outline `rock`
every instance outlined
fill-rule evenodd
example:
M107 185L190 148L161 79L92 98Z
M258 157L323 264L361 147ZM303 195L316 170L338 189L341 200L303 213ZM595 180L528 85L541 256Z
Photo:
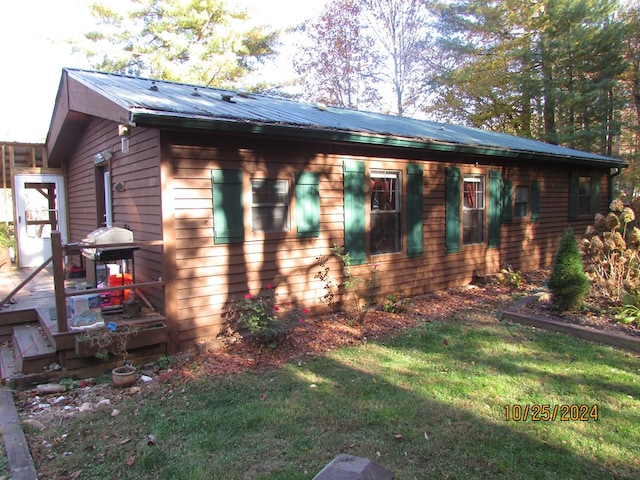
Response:
M312 480L394 480L393 474L374 462L366 458L351 456L352 455L341 454L334 459L315 476Z
M37 420L33 419L28 419L23 422L24 425L32 428L38 431L44 431L45 429L46 428L44 424L43 424Z
M38 394L61 393L66 392L66 385L48 383L50 384L43 384L37 385L36 390Z

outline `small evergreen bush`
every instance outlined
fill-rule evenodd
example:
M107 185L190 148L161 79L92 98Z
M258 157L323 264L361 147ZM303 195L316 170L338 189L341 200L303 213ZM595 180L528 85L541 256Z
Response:
M564 233L558 250L554 259L552 272L549 278L548 285L551 292L551 299L555 308L561 311L575 311L580 309L585 299L589 292L589 282L584 270L582 263L582 257L575 237L571 229L567 229Z

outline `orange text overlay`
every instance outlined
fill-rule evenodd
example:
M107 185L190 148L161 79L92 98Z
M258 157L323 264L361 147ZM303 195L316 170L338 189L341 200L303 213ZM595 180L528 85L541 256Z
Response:
M506 421L534 421L583 421L598 421L598 405L576 404L512 404L504 406L504 417Z

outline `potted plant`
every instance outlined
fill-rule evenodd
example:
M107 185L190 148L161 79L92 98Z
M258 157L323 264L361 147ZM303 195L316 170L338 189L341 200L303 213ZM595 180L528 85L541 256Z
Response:
M119 387L124 387L129 386L137 381L137 369L131 363L128 357L127 345L130 337L138 334L140 329L134 325L118 325L114 322L110 322L103 326L89 329L82 333L77 339L76 346L77 354L80 347L83 343L88 347L96 350L94 354L96 358L106 360L110 355L121 356L123 359L123 364L117 367L112 370L112 380L114 384Z

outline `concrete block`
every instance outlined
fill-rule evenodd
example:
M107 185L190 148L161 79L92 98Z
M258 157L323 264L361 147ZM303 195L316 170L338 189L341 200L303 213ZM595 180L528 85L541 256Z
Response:
M340 454L320 471L312 480L394 480L393 474L374 462L366 458L352 456L345 454Z

